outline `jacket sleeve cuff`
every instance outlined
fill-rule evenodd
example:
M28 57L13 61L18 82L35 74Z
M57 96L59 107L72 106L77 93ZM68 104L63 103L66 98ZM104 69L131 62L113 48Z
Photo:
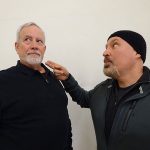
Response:
M78 84L77 82L71 74L69 74L69 76L66 80L62 81L61 81L66 91L69 92L73 90Z

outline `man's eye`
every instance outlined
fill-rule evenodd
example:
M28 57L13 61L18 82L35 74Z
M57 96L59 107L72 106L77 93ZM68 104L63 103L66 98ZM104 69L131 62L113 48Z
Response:
M25 38L24 41L28 41L27 42L32 40L29 38Z
M43 41L41 40L37 40L38 43L43 43Z
M44 44L45 43L41 40L36 40L36 41L38 45L43 46Z
M115 47L118 46L118 45L119 44L115 43L111 46Z

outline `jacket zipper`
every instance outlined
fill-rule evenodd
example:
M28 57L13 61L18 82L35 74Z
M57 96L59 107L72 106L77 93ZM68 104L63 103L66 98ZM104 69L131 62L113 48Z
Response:
M135 107L137 101L133 101L133 103L132 103L130 108L129 109L129 110L126 115L125 119L123 123L122 131L125 132L126 130L129 119Z

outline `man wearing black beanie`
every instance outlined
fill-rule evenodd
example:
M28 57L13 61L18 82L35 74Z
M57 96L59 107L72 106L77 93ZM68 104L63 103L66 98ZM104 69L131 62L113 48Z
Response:
M87 91L80 87L76 80L73 77L64 67L50 61L47 62L47 65L52 68L57 79L61 80L64 86L66 91L70 94L73 100L78 103L81 107L90 108L93 119L95 129L97 144L97 150L150 150L150 141L149 143L150 135L150 72L149 68L142 65L145 61L146 57L146 43L142 35L136 32L128 30L120 30L110 35L107 41L106 45L106 49L103 54L104 58L104 74L110 78L97 85L93 90Z
M123 30L115 32L109 36L108 41L111 37L115 37L116 36L121 38L127 42L133 47L135 51L140 54L143 61L144 62L145 62L146 56L146 43L143 37L138 33L132 31L126 30Z

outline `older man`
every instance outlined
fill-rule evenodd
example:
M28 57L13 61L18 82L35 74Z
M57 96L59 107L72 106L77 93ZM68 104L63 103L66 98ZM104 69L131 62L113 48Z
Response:
M54 78L53 74L46 67L42 62L43 57L46 49L45 42L45 36L43 30L36 24L31 22L25 24L20 27L17 33L17 40L15 46L17 52L20 59L17 64L17 65L2 71L0 71L0 137L0 150L72 150L71 130L71 126L67 108L68 100L64 90L60 82Z

